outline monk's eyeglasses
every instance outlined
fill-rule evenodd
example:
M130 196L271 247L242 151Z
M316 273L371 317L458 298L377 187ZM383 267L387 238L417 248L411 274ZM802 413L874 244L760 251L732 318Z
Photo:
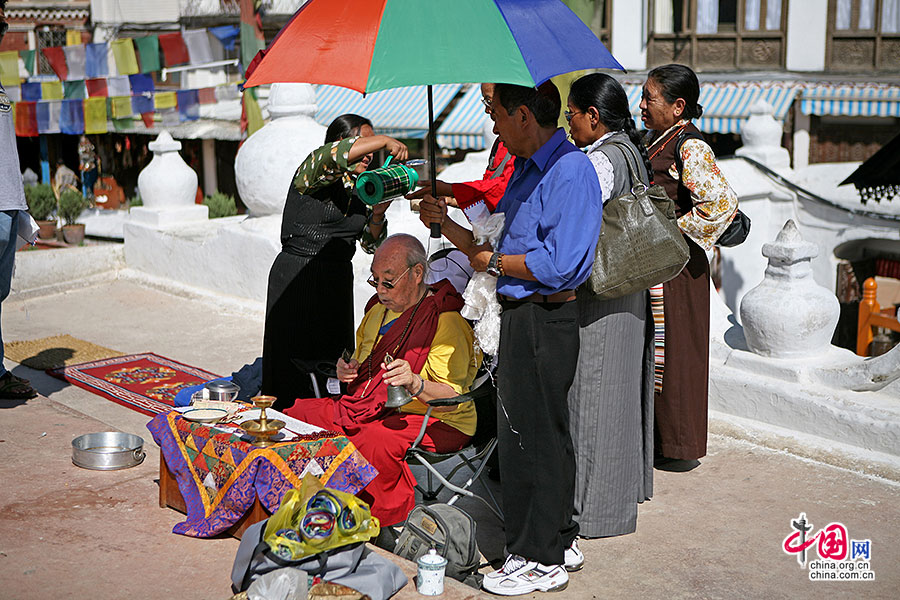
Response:
M397 277L392 281L375 281L373 274L368 278L367 283L374 288L376 288L380 285L384 287L385 289L390 290L394 289L396 282L404 276L410 271L411 267L408 267L402 274Z

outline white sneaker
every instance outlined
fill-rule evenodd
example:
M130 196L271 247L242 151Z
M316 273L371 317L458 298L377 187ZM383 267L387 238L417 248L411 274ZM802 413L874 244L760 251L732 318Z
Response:
M577 540L573 540L571 546L564 551L564 566L567 572L571 572L580 571L583 567L585 562L585 558L583 554L579 549L577 545Z
M561 591L567 587L569 578L567 572L562 565L544 565L535 561L530 561L518 555L510 554L501 568L485 575L482 584L483 589L494 594L509 596L526 594L538 591L548 592L553 591Z

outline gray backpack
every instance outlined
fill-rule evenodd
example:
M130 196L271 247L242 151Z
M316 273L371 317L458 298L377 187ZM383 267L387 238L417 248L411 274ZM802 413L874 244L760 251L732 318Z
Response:
M398 538L394 553L413 562L433 548L447 560L446 575L473 587L480 588L482 576L478 572L480 556L476 540L476 524L473 518L464 511L452 505L437 503L430 505L417 505L410 513Z
M232 591L236 593L247 590L252 582L266 573L285 567L292 567L305 571L311 576L318 576L327 581L342 584L369 596L373 600L387 600L407 583L407 578L398 566L367 548L363 542L327 551L298 560L285 560L272 553L263 536L267 519L249 527L244 533L236 555L232 573Z

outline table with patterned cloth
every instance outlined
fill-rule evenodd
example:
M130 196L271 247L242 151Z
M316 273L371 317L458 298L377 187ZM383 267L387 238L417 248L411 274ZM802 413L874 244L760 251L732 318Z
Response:
M185 505L187 519L174 527L172 532L195 537L211 537L231 528L254 506L256 499L270 515L277 509L285 492L294 487L299 488L304 475L313 474L326 486L353 494L359 493L378 473L344 435L319 429L269 410L270 417L285 420L292 431L286 432L289 439L265 448L254 447L235 425L206 425L186 420L176 411L158 415L146 425L160 449L165 464L174 476ZM244 420L254 417L248 413ZM161 485L165 473L161 471Z

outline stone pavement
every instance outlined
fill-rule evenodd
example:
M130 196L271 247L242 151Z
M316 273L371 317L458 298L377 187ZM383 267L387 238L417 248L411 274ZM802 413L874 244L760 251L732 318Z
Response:
M710 451L700 467L684 474L656 471L654 498L640 507L637 532L627 537L580 541L588 563L554 599L609 598L895 598L900 596L900 485L720 435L710 435ZM144 427L149 418L36 371L7 361L14 373L30 378L43 397L21 403L0 401L0 472L0 575L4 598L228 598L230 569L238 541L231 539L198 540L170 533L182 515L158 506L158 450ZM253 360L261 349L262 314L231 301L169 293L126 278L46 296L12 296L3 304L2 329L6 341L32 339L64 333L127 353L149 351L224 375ZM873 581L813 582L794 557L782 552L782 541L791 531L789 522L804 511L817 531L831 522L843 522L851 539L870 539ZM71 439L101 429L132 432L146 439L147 460L136 468L102 473L80 469L71 464ZM464 500L459 504L477 518L480 547L487 561L501 560L504 542L500 522L475 502ZM449 599L486 597L452 581L444 597ZM397 597L417 597L411 583ZM807 552L810 560L817 558L814 546Z

